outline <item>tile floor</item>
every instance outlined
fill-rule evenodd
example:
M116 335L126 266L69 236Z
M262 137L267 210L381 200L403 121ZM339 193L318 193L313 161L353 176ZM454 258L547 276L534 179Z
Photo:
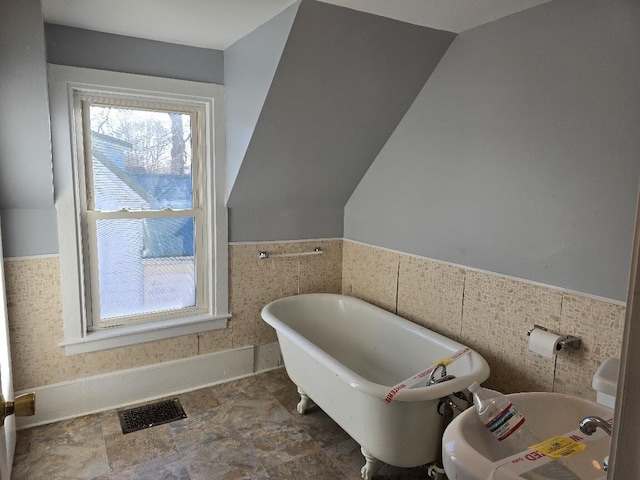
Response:
M19 431L12 480L71 479L102 480L142 479L163 480L223 480L253 479L357 480L364 461L358 445L334 422L316 406L304 415L299 415L296 410L298 399L295 387L282 368L255 376L178 395L188 418L178 421L123 435L116 410L109 411ZM414 480L427 478L424 468L401 469L385 465L374 478L378 480Z

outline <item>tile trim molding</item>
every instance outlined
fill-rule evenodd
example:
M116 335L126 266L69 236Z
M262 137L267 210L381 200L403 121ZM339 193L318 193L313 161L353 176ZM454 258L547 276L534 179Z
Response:
M461 264L453 263L441 260L379 246L346 238L337 238L323 238L292 240L257 241L237 242L228 242L229 246L242 246L272 244L290 244L320 241L343 241L378 249L392 253L414 258L429 260L438 263L468 270L497 276L505 279L517 281L558 291L568 294L576 295L620 306L626 306L626 302L577 291L564 288L553 285L481 269ZM3 261L10 261L31 260L41 258L59 257L59 254L49 254L45 255L40 255L16 257L5 257Z
M238 241L234 242L230 241L228 245L245 246L253 245L276 244L293 244L297 243L320 242L340 241L344 241L345 239L338 237L334 238L313 238L309 239L289 240L283 240L261 241Z
M3 257L3 261L7 262L24 261L28 260L32 260L52 258L58 258L61 256L57 253L52 254L47 254L33 255L23 256L7 257Z
M343 242L348 242L359 245L377 249L391 253L413 258L428 260L439 264L446 265L466 270L494 276L509 280L549 289L563 293L579 296L619 306L626 307L626 302L568 289L553 285L503 274L491 271L481 269L461 264L454 263L410 253L370 244L346 238L342 238Z
M36 415L29 417L17 417L16 423L19 430L121 407L135 403L153 400L233 380L278 367L281 363L278 344L274 343L258 348L251 346L207 354L104 374L92 376L16 392L16 395L32 392L36 393Z

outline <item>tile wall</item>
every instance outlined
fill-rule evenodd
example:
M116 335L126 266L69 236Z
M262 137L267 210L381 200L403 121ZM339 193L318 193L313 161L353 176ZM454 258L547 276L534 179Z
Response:
M229 245L229 281L231 318L228 329L189 335L131 346L66 357L65 349L58 345L63 336L59 256L4 260L14 385L15 391L58 383L64 381L245 346L266 344L275 341L275 332L260 319L260 310L266 303L279 297L298 293L317 292L341 292L342 240L326 240L313 242L288 242L269 244L249 244ZM326 252L319 256L262 260L258 260L258 251L265 250L274 253L287 253L313 250L317 245Z
M491 368L491 376L486 385L506 393L535 390L564 392L595 400L595 393L591 388L592 377L599 364L608 357L620 355L623 331L625 308L617 303L566 292L559 289L479 271L345 240L343 247L343 293L362 298L456 340L475 349L485 357ZM551 360L529 351L527 332L535 324L541 324L553 331L582 336L583 348L577 351L565 351Z
M276 340L275 332L260 319L260 309L271 300L296 293L322 292L343 293L361 298L468 345L480 352L489 362L492 372L488 385L506 393L527 390L559 391L596 399L590 382L597 366L607 357L620 355L625 309L619 304L557 289L345 240L324 241L234 244L229 247L229 281L231 318L228 329L68 357L58 343L62 338L62 311L58 257L5 260L5 270L15 390L20 390L130 368L250 345L264 345ZM526 333L537 322L555 331L582 336L582 350L564 352L551 360L528 351ZM324 255L263 260L258 259L258 252L283 253L310 251L317 246L324 250Z

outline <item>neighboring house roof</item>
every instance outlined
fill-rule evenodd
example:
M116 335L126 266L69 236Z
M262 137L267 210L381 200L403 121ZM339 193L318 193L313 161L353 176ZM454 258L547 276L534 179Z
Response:
M92 151L94 157L106 167L124 183L141 197L147 201L152 208L162 208L166 206L170 206L175 209L192 207L192 178L190 174L172 174L152 173L133 170L127 167L126 157L131 154L132 144L112 136L92 131L92 140L94 144Z
M129 142L122 140L112 136L96 132L96 131L92 130L91 133L93 139L97 139L105 142L118 145L129 149L133 148L133 144Z
M190 187L191 175L128 174L103 154L94 151L93 161L94 175L102 180L94 185L94 195L96 203L101 209L116 210L125 205L131 209L161 208L165 204L169 203L176 208L191 205L191 188L181 188L181 184ZM170 219L148 219L143 224L143 241L141 254L143 258L158 258L192 256L194 252L194 226L192 217L179 217ZM157 196L151 194L148 190L153 190Z
M104 210L118 210L125 206L131 209L157 209L169 206L175 209L190 208L192 204L192 178L190 174L177 175L152 173L143 173L128 171L126 165L126 156L132 144L107 135L92 132L92 140L94 140L93 159L94 179L100 179L94 185L94 197L97 208ZM142 258L158 258L192 256L194 252L194 225L192 217L179 217L170 219L146 219L142 224Z
M95 151L93 152L94 164L94 169L100 169L100 165L108 170L110 174L117 178L120 182L111 182L108 184L100 184L94 185L94 195L97 199L99 194L107 203L116 199L133 202L131 208L137 206L141 208L154 206L158 203L155 197L149 192L144 189L135 179L120 168L103 154Z

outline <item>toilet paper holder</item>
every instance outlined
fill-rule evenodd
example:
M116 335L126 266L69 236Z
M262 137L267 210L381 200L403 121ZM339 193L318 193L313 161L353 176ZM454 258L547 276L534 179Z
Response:
M579 350L582 346L582 342L581 337L576 336L572 335L560 335L561 339L558 343L558 349L560 350L564 349L568 347L572 347ZM542 329L540 330L549 331L546 327L536 324L529 331L528 329L527 335L530 336L532 332L536 329Z

